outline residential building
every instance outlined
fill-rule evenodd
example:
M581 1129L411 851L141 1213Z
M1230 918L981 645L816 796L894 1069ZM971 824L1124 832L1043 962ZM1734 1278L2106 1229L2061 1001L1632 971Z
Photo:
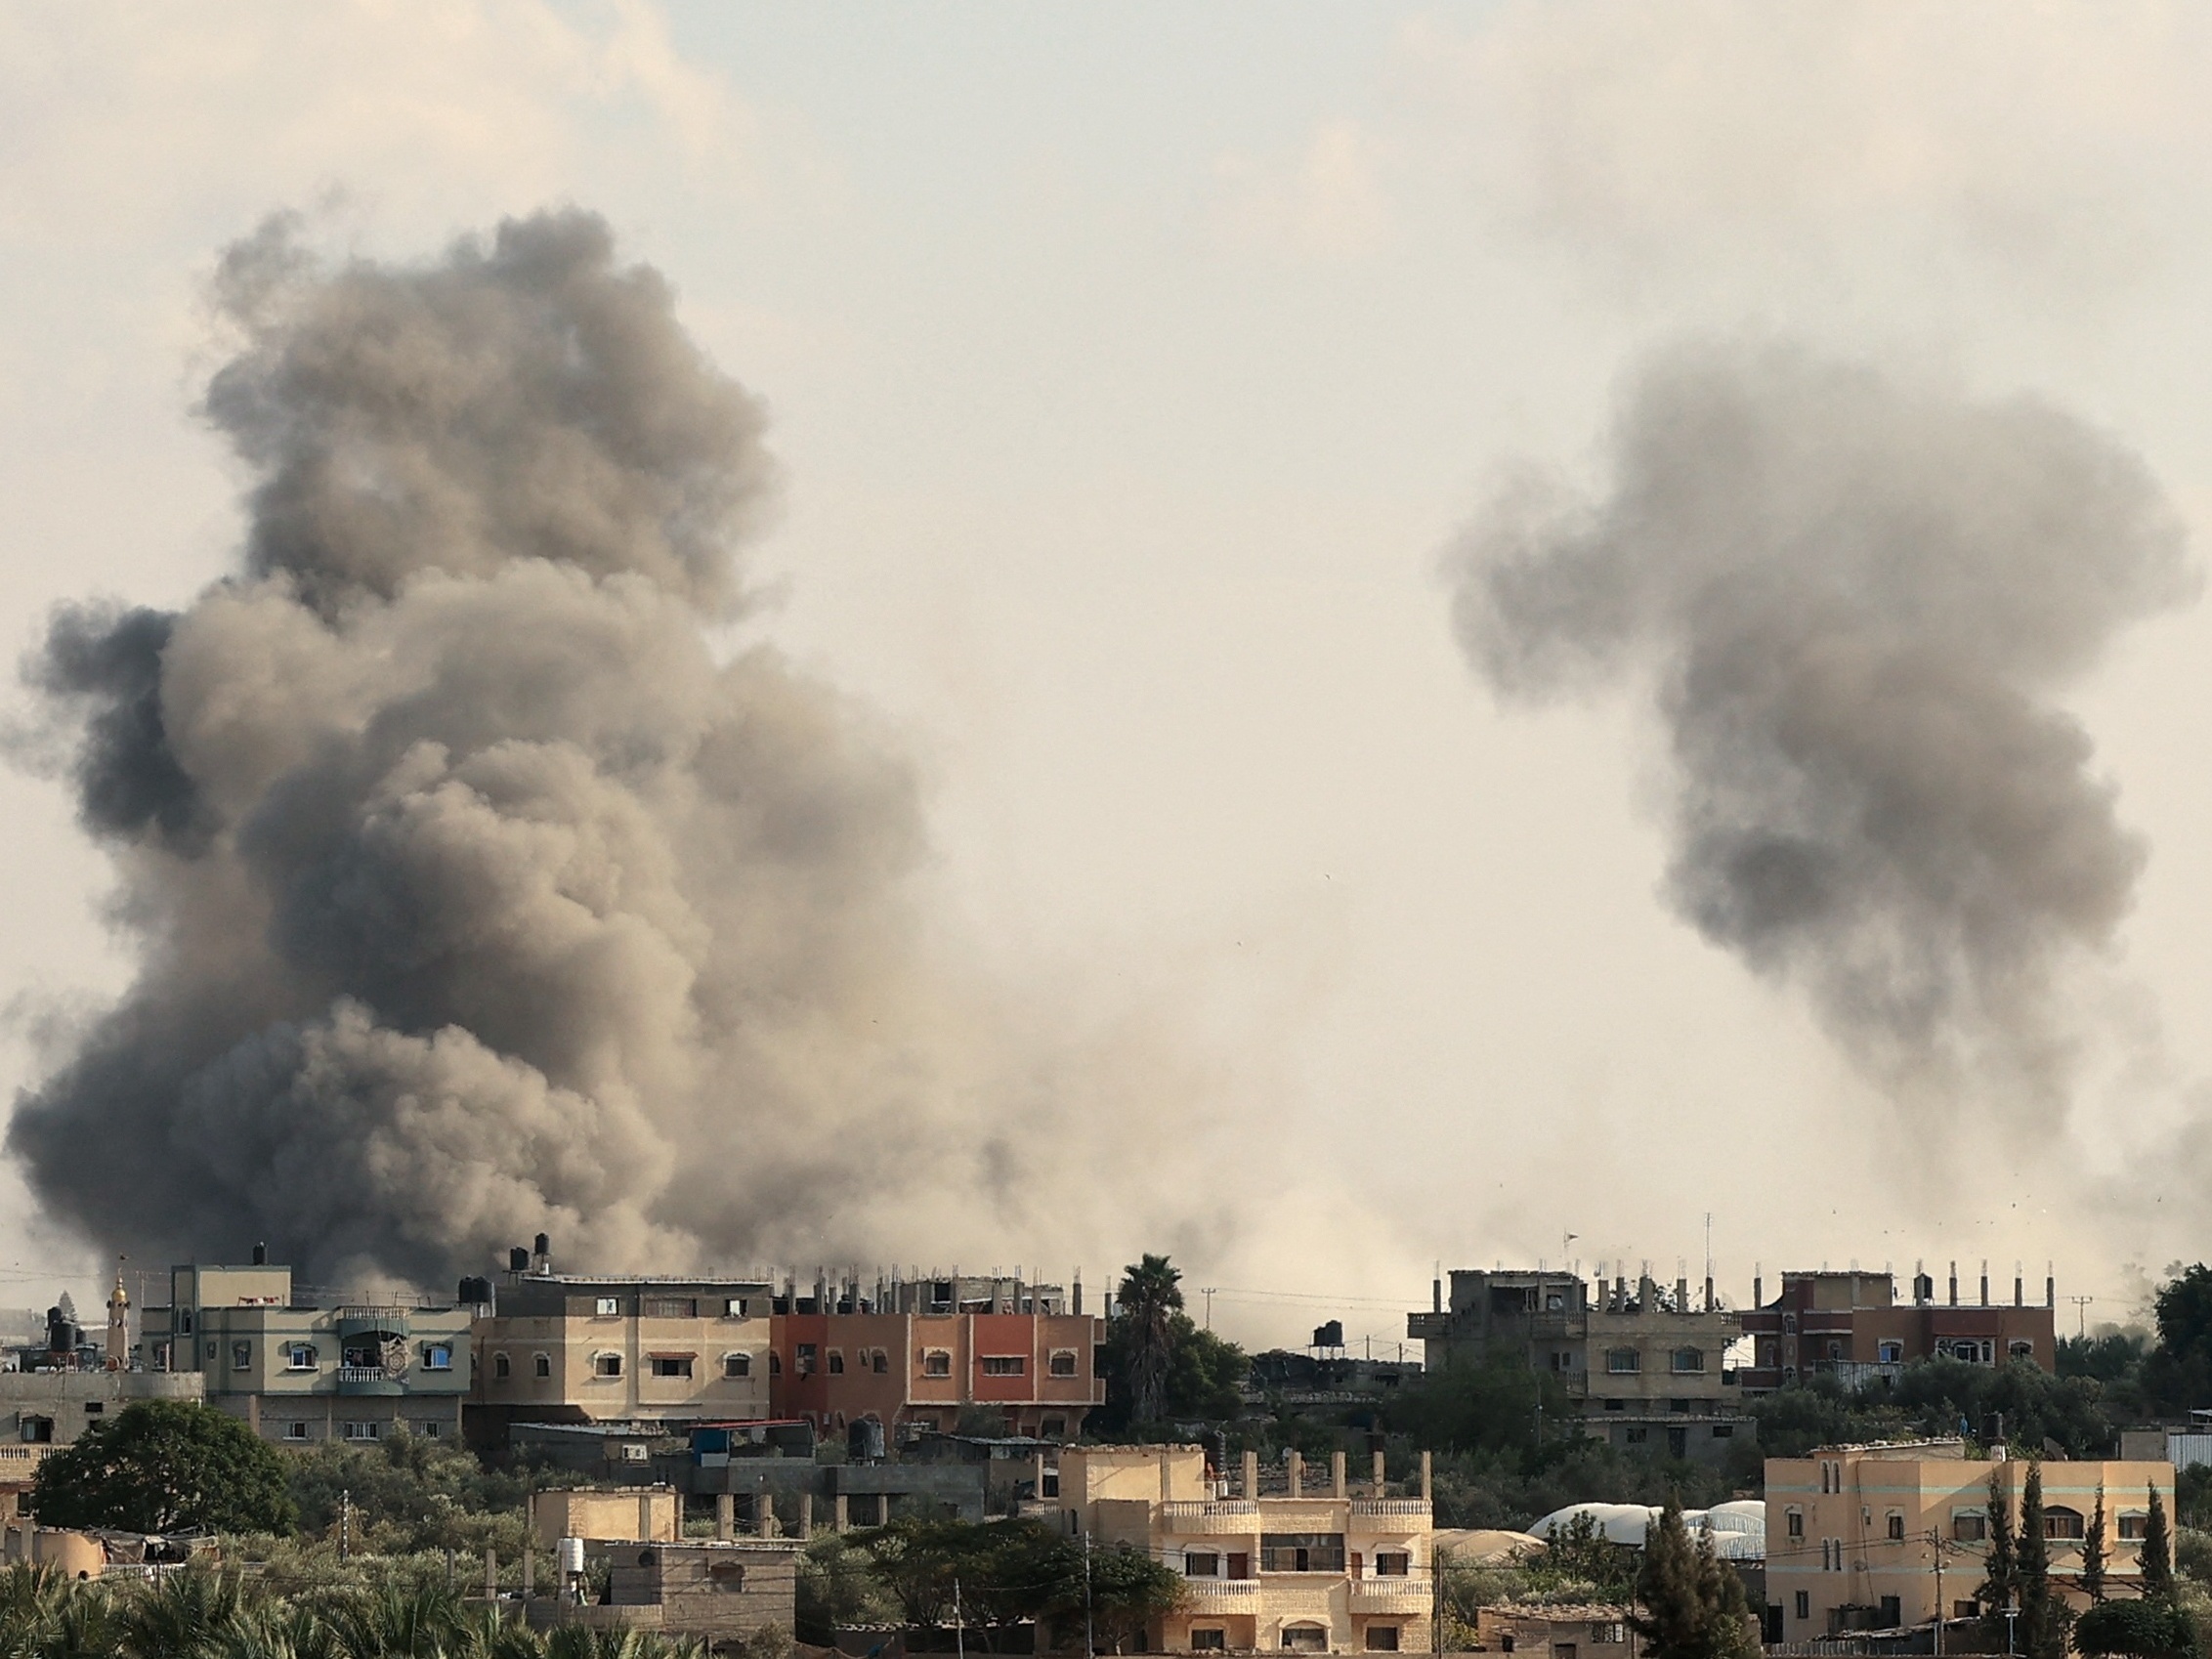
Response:
M843 1436L860 1425L880 1425L886 1445L900 1445L922 1434L959 1429L963 1413L979 1408L999 1415L992 1432L1058 1440L1080 1435L1086 1413L1104 1401L1104 1384L1096 1371L1094 1351L1104 1338L1104 1321L1079 1312L851 1312L779 1314L774 1321L769 1416L807 1419L825 1435Z
M54 1451L71 1444L85 1431L139 1401L165 1399L198 1403L204 1396L199 1374L167 1374L102 1369L53 1369L0 1372L0 1521L14 1515L36 1476L38 1465Z
M1424 1340L1427 1370L1504 1360L1550 1374L1567 1396L1580 1431L1617 1445L1713 1464L1726 1459L1736 1437L1755 1433L1753 1423L1738 1409L1734 1374L1723 1364L1727 1350L1740 1335L1738 1312L1719 1306L1708 1279L1702 1306L1693 1303L1687 1279L1666 1288L1644 1273L1632 1288L1626 1277L1587 1284L1578 1272L1452 1270L1448 1305L1439 1283L1431 1311L1408 1315L1408 1337Z
M1519 1659L1636 1659L1640 1647L1627 1607L1611 1604L1577 1605L1508 1602L1477 1608L1474 1651L1512 1653Z
M1738 1376L1741 1388L1764 1393L1817 1374L1833 1375L1850 1386L1879 1376L1894 1376L1905 1364L1941 1356L1991 1367L2026 1358L2049 1372L2056 1366L2055 1279L2047 1276L2041 1304L2027 1302L2022 1280L2016 1274L2011 1304L1993 1303L1985 1261L1976 1301L1961 1303L1957 1263L1952 1262L1945 1299L1937 1301L1935 1279L1916 1268L1910 1303L1898 1303L1893 1274L1859 1271L1785 1272L1777 1297L1765 1302L1761 1282L1755 1280L1754 1308L1741 1314L1742 1331L1754 1340L1751 1362Z
M1255 1354L1242 1391L1249 1402L1276 1401L1289 1407L1354 1405L1382 1400L1423 1374L1420 1361L1373 1359L1337 1352L1301 1351L1275 1349Z
M468 1408L470 1441L484 1449L502 1447L514 1424L604 1424L679 1428L703 1421L770 1418L771 1283L761 1278L556 1276L542 1252L503 1277L473 1327L480 1362Z
M1145 1647L1152 1652L1416 1652L1429 1649L1433 1589L1430 1553L1431 1508L1427 1496L1388 1496L1379 1470L1354 1496L1339 1453L1325 1486L1308 1494L1294 1454L1287 1492L1261 1496L1257 1455L1245 1456L1240 1494L1233 1497L1197 1446L1067 1447L1059 1457L1057 1503L1068 1535L1140 1549L1185 1575L1184 1606L1154 1623Z
M2017 1528L2029 1465L1993 1452L1991 1462L1969 1456L1963 1441L1953 1440L1824 1448L1805 1458L1765 1462L1767 1641L1806 1642L1845 1631L1910 1628L1944 1619L1972 1619L1983 1611L1975 1598L1985 1574L1993 1479L1998 1503ZM2140 1548L2153 1488L2170 1515L2174 1507L2174 1468L2165 1461L2052 1461L2040 1464L2046 1534L2054 1588L2071 1607L2088 1605L2077 1585L2086 1534L2101 1500L2106 1516L2106 1595L2128 1595L2140 1592Z
M247 1266L183 1265L170 1269L170 1304L144 1309L142 1344L154 1371L200 1376L206 1403L245 1420L266 1439L296 1446L335 1438L369 1442L401 1429L427 1437L458 1437L470 1375L472 1307L391 1291L357 1297L314 1293L294 1285L290 1268L269 1263L259 1246Z

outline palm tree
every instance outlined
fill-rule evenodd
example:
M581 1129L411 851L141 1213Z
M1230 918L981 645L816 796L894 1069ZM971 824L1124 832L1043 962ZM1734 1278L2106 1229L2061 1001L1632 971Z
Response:
M217 1571L190 1568L164 1575L157 1583L128 1598L120 1622L120 1652L127 1659L213 1659L220 1647L248 1622L238 1578Z
M1116 1296L1125 1329L1132 1422L1155 1422L1165 1414L1167 1382L1172 1356L1174 1317L1185 1303L1178 1286L1181 1275L1166 1255L1143 1255L1139 1263L1127 1266Z

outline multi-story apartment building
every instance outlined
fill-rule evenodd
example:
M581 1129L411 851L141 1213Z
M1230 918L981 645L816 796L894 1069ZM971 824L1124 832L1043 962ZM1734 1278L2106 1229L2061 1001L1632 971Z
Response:
M1849 1384L1894 1373L1913 1361L1944 1356L1990 1367L2024 1358L2047 1370L2056 1368L2055 1279L2047 1276L2041 1305L2027 1302L2021 1278L2015 1276L2011 1304L1992 1303L1985 1262L1976 1301L1961 1304L1957 1263L1952 1262L1946 1299L1937 1301L1934 1278L1916 1269L1910 1303L1897 1302L1893 1277L1888 1272L1840 1271L1785 1272L1777 1298L1765 1302L1761 1282L1755 1280L1754 1307L1741 1315L1742 1331L1753 1340L1752 1363L1739 1373L1740 1387L1764 1393L1817 1374L1831 1374Z
M468 1414L472 1444L500 1447L514 1423L656 1425L675 1428L703 1421L762 1419L771 1416L772 1287L768 1280L707 1277L577 1277L553 1274L540 1253L532 1269L505 1274L474 1325L479 1363Z
M1069 1448L1059 1455L1057 1505L1069 1535L1088 1534L1097 1545L1137 1547L1185 1576L1184 1603L1148 1632L1148 1652L1392 1652L1428 1650L1434 1589L1430 1550L1431 1507L1426 1497L1390 1497L1376 1479L1354 1497L1338 1455L1324 1490L1306 1493L1295 1466L1289 1493L1260 1496L1256 1455L1246 1455L1240 1495L1230 1497L1196 1446Z
M856 1423L880 1424L887 1443L957 1427L964 1407L994 1408L1003 1416L1004 1433L1060 1439L1080 1434L1086 1413L1104 1400L1104 1384L1096 1372L1094 1352L1104 1334L1103 1321L1078 1312L854 1312L777 1315L770 1365L770 1400L773 1416L808 1419L825 1434L846 1434Z
M154 1371L200 1373L206 1403L244 1419L266 1439L297 1445L331 1438L373 1440L402 1428L428 1437L458 1437L470 1375L470 1306L389 1292L361 1297L312 1294L294 1285L289 1267L268 1264L258 1246L248 1266L181 1265L171 1268L169 1305L145 1308L141 1343Z
M2017 1528L2028 1464L1972 1458L1956 1439L1902 1444L1832 1447L1804 1458L1765 1463L1767 1640L1811 1641L1847 1630L1910 1628L1935 1620L1972 1618L1983 1611L1975 1598L1986 1572L1992 1477L1999 1501ZM2054 1588L2075 1608L2088 1604L2078 1586L2083 1543L2101 1498L2106 1514L2107 1595L2136 1595L2140 1585L2140 1548L2152 1489L2172 1513L2175 1469L2168 1462L2048 1462L2041 1464L2044 1521Z
M1424 1340L1426 1368L1486 1363L1501 1358L1552 1375L1570 1400L1582 1431L1614 1444L1705 1463L1723 1460L1736 1436L1754 1432L1751 1422L1736 1406L1735 1377L1723 1365L1727 1348L1740 1336L1738 1312L1718 1307L1708 1280L1703 1306L1693 1304L1686 1278L1669 1289L1643 1274L1633 1288L1624 1277L1591 1286L1573 1272L1453 1270L1448 1305L1439 1283L1431 1310L1408 1315L1408 1337Z

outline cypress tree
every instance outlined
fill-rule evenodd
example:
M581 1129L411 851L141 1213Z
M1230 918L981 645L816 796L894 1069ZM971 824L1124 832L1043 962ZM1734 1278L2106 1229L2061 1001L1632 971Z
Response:
M2105 1487L2101 1484L2097 1492L2094 1512L2085 1536L2080 1578L2081 1588L2094 1605L2104 1601L2106 1558L2106 1511Z
M2170 1534L2163 1505L2154 1484L2148 1488L2148 1510L2141 1552L2142 1594L2148 1599L2171 1603L2175 1592Z
M2009 1634L2006 1610L2013 1605L2018 1587L2018 1559L2008 1499L2003 1490L2000 1471L1993 1469L1988 1481L1987 1531L1988 1549L1985 1577L1977 1595L1982 1606L1985 1632L1993 1641L2006 1642Z
M1639 1610L1630 1619L1651 1659L1707 1659L1708 1620L1697 1558L1676 1498L1670 1497L1657 1523L1646 1534L1643 1563L1635 1589Z
M1697 1544L1696 1564L1706 1628L1703 1649L1707 1659L1759 1659L1760 1650L1741 1578L1729 1563L1720 1558L1709 1527L1702 1529Z
M2025 1481L2017 1549L2018 1637L2020 1651L2031 1659L2063 1659L2064 1632L2050 1588L2049 1552L2039 1461L2030 1464Z

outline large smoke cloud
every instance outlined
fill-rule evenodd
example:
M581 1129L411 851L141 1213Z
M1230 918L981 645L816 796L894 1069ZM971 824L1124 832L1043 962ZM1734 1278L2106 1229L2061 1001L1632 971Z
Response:
M718 662L706 630L744 608L741 544L771 497L761 407L692 346L654 272L618 266L603 223L576 212L512 222L424 267L317 263L280 221L227 256L217 291L241 343L204 405L254 476L243 569L176 615L92 607L63 611L29 674L73 737L82 822L112 848L141 973L57 1074L20 1102L7 1141L56 1216L107 1243L180 1257L264 1237L313 1278L370 1268L434 1283L547 1227L574 1260L632 1268L737 1259L890 1198L884 1171L967 1193L1009 1165L1017 1121L977 1121L940 1060L972 1012L941 1004L907 887L924 849L915 778L860 712L763 647Z
M1986 404L1779 348L1688 346L1654 361L1630 385L1611 435L1606 489L1585 500L1531 481L1504 492L1459 545L1455 623L1476 668L1508 698L1545 700L1628 680L1652 686L1671 747L1673 843L1666 894L1680 915L1760 972L1804 987L1824 1025L1872 1079L1922 1100L1975 1092L2047 1120L2063 1104L2074 1050L2059 986L2068 957L2105 948L2128 907L2146 850L2119 823L2085 732L2056 700L2126 625L2188 598L2194 586L2176 517L2138 459L2081 422L2028 399Z

